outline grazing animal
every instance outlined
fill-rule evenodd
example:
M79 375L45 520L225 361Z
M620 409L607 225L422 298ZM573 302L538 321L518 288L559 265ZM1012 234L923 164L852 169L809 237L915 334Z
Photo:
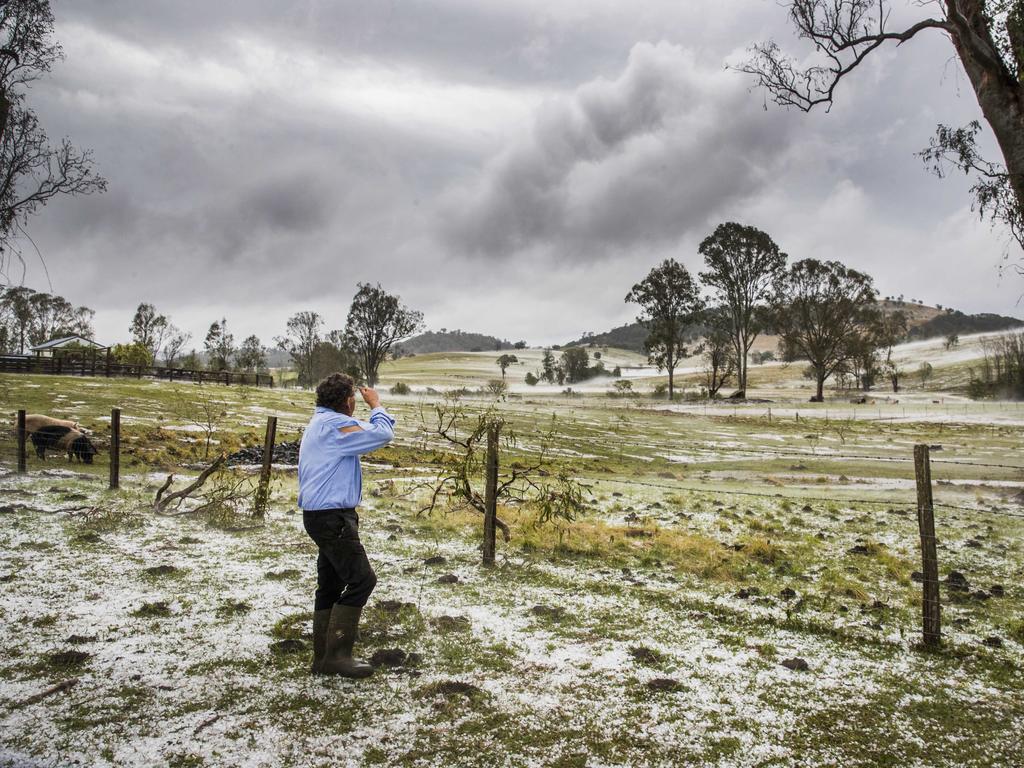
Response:
M73 430L82 431L77 421L56 418L39 414L27 414L25 424L27 433L31 434L45 426L55 426L66 427Z
M73 461L76 457L81 463L92 464L97 451L85 435L69 427L57 425L45 425L31 433L31 438L37 457L45 460L45 450L62 450L67 452L69 461Z

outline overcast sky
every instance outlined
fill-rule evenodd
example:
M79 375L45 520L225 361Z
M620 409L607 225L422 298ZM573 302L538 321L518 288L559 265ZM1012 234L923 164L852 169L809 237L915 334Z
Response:
M801 52L775 0L373 0L164 0L52 0L67 59L31 94L49 133L94 149L97 167L110 183L105 195L54 202L30 224L56 292L96 309L96 337L105 344L124 339L135 305L148 300L201 341L210 322L224 315L237 339L254 332L269 344L296 310L317 310L332 328L342 327L357 281L378 282L424 313L428 328L463 328L542 344L631 321L637 310L622 301L631 285L667 256L699 271L698 243L720 222L735 220L765 229L792 258L838 259L875 277L880 292L976 311L1021 315L1022 278L997 273L1007 242L971 213L965 180L933 178L915 156L941 122L959 126L981 115L948 40L936 32L874 57L840 87L832 113L787 112L768 103L745 76L725 69L753 42L771 37ZM27 285L46 291L44 272L29 247Z

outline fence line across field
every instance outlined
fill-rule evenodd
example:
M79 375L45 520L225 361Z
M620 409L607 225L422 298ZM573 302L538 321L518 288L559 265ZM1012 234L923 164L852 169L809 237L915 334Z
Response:
M588 480L600 483L620 484L655 488L680 492L728 495L799 502L836 503L876 505L911 509L914 503L910 501L902 503L885 500L858 498L841 498L786 494L779 492L768 493L718 488L712 488L624 479L611 480L588 475ZM114 408L111 413L111 436L89 435L94 445L108 448L111 467L110 488L117 488L119 484L120 434L120 409ZM902 457L884 457L861 454L817 454L795 451L791 453L769 449L763 451L729 448L724 453L766 453L791 457L827 459L866 459L907 463L912 463L915 459ZM260 476L261 488L269 483L271 462L276 432L276 417L268 417L267 435L264 445L264 456ZM1024 518L1023 514L941 502L936 502L934 506L967 512ZM1021 466L950 460L932 460L930 462L967 466L1024 470ZM18 472L24 472L27 468L24 464L25 453L19 441ZM257 504L257 508L262 508L263 504ZM406 478L392 478L399 481ZM18 436L17 427L13 432Z
M681 491L695 493L729 495L762 498L785 501L876 505L889 507L893 509L910 510L916 508L913 500L902 501L856 498L842 498L786 494L778 492L768 493L683 485L624 479L610 479L587 475L587 479L599 483L642 486L674 491ZM953 510L1020 518L1024 518L1024 514L941 502L935 502L934 506Z
M730 449L734 453L755 453L830 459L854 458L881 461L913 462L915 466L916 506L922 561L922 634L925 645L936 645L941 642L941 609L934 513L936 507L980 514L1024 518L1024 514L934 501L932 489L930 445L919 444L914 447L913 459L889 456L825 454L763 450ZM678 492L763 498L793 502L806 502L876 505L905 511L916 508L912 502L894 502L890 499L836 498L713 488L625 479L611 479L588 476L586 480L599 484L651 487ZM492 565L494 561L498 479L501 475L499 464L500 424L491 424L487 434L486 480L483 539L483 565ZM259 518L266 514L278 417L268 416L262 465L253 514ZM109 455L109 486L113 491L119 488L121 410L113 407L110 418ZM18 448L17 465L19 474L27 472L26 427L26 410L17 411L15 434ZM1022 470L1021 466L954 460L939 461L944 464ZM388 478L401 481L412 478Z

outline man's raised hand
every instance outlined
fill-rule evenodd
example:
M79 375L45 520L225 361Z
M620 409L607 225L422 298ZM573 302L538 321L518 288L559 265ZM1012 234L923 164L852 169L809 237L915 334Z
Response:
M359 387L360 393L364 401L371 410L380 406L380 396L375 390L369 387Z

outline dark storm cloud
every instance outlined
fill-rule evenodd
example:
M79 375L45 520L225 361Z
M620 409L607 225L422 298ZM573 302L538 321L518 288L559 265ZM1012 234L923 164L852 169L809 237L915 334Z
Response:
M145 40L153 46L184 47L196 53L216 55L229 40L249 36L265 38L283 51L308 49L338 59L368 58L421 69L464 81L533 82L539 79L570 85L621 69L623 55L639 40L676 40L696 49L715 46L728 33L740 42L765 33L765 21L781 22L778 13L754 6L747 0L715 0L681 3L676 0L651 0L633 7L616 0L517 0L323 0L178 0L152 3L135 0L54 0L61 19L102 29L127 40Z
M452 195L445 233L451 243L471 253L503 257L516 250L544 243L553 245L560 254L586 259L632 244L675 241L731 201L758 193L774 171L772 167L790 140L786 114L765 114L749 96L742 82L732 74L697 63L692 55L676 45L642 43L633 48L622 74L614 80L596 80L578 88L570 97L548 102L539 111L530 133L489 165L480 182Z

